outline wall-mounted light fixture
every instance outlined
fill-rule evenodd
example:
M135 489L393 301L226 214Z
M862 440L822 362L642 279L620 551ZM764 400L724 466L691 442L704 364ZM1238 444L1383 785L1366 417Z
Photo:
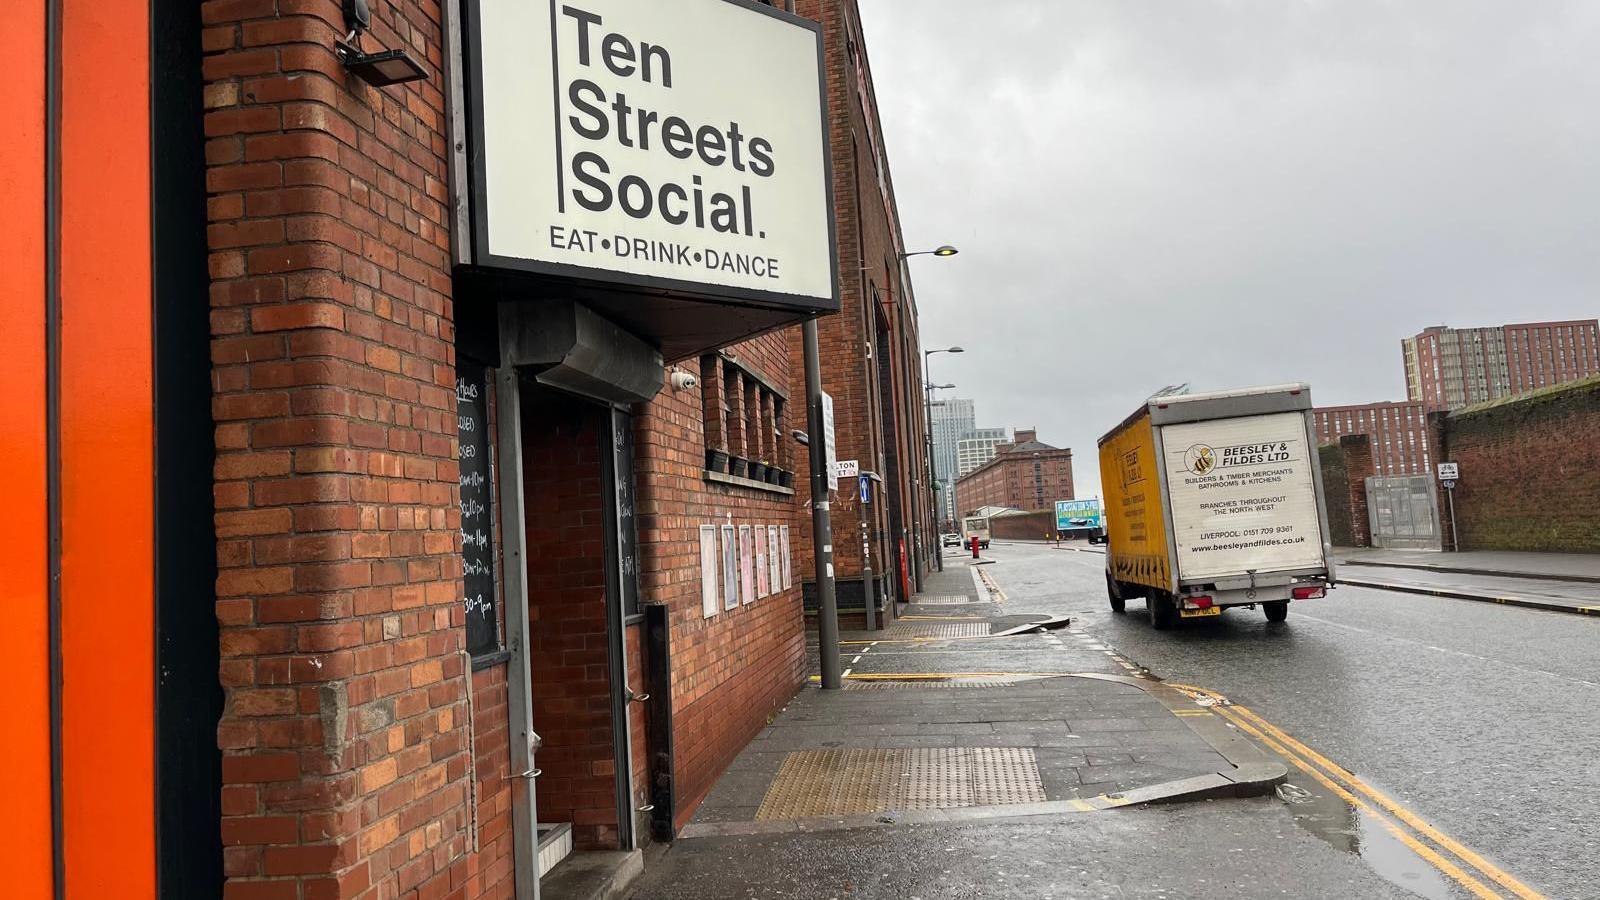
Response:
M360 35L370 28L371 15L368 0L344 0L344 13L349 32L346 38L335 45L345 67L368 84L380 88L425 79L428 73L402 49L385 50L374 53L366 53L360 47Z

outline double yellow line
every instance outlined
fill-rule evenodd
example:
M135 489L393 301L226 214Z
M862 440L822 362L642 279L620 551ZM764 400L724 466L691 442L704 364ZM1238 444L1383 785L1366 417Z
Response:
M1169 682L1166 683L1191 695L1215 700L1212 710L1283 757L1347 803L1372 815L1386 830L1429 863L1483 900L1503 900L1507 895L1524 900L1546 900L1543 896L1362 780L1245 707L1230 704L1225 697L1203 688Z

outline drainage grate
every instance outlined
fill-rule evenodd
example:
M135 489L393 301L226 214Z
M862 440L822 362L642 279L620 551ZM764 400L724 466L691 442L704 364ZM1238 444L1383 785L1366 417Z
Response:
M912 601L913 605L965 605L987 603L987 601L981 600L964 595L950 594L925 594L918 596Z
M1046 798L1032 748L906 748L902 749L835 749L799 751L788 754L756 814L757 821L860 814L896 810L934 809L1043 802Z
M846 678L844 685L844 690L897 690L911 688L929 689L974 688L988 688L1014 685L1037 680L1048 676L1026 675L967 675L918 678L888 679L872 679Z
M988 622L943 623L898 622L885 632L887 638L893 639L981 637L990 634L990 628Z

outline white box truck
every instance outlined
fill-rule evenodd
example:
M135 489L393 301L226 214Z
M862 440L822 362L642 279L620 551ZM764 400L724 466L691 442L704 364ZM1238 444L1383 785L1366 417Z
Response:
M1111 609L1122 613L1127 599L1144 597L1153 627L1164 630L1181 618L1217 616L1226 607L1260 605L1269 621L1284 621L1290 601L1323 597L1335 580L1308 385L1292 384L1212 393L1153 397L1098 441L1108 532L1106 577Z

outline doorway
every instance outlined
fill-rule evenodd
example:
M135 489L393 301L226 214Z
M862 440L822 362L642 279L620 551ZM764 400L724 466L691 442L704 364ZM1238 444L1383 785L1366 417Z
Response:
M631 761L623 637L625 597L637 594L633 569L621 559L632 543L618 541L620 520L632 529L630 492L618 488L631 486L631 462L618 466L618 418L625 439L627 416L605 405L538 384L525 377L521 389L521 431L527 577L528 664L533 727L542 740L534 763L540 771L535 791L542 871L560 860L562 845L576 851L632 849ZM619 520L619 496L627 504Z

